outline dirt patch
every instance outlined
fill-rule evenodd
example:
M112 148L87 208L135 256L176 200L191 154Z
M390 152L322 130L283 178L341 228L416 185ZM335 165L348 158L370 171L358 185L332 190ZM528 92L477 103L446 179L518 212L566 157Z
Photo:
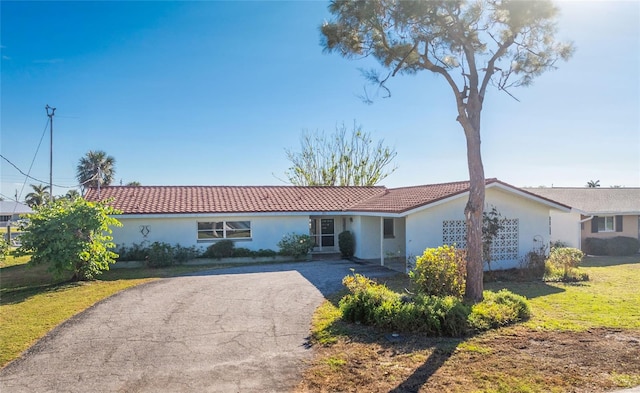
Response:
M505 328L467 339L428 338L417 335L408 335L397 338L359 326L344 327L350 330L349 338L343 337L334 345L315 348L316 356L305 373L303 382L297 388L296 392L488 392L556 392L595 393L640 384L640 330L594 329L582 332L535 331L520 327Z

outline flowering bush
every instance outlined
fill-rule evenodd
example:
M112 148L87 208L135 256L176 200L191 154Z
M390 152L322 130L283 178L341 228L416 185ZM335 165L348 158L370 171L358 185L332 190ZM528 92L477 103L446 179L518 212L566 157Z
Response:
M416 285L420 292L427 295L444 296L453 296L461 298L464 294L466 278L466 253L462 250L457 250L454 246L444 245L437 248L429 248L424 251L423 255L417 258L414 270L410 272L409 276Z
M284 236L282 240L278 244L279 250L280 248L279 254L287 256L291 256L297 259L301 259L307 256L309 252L313 249L314 243L312 238L308 235L291 233Z

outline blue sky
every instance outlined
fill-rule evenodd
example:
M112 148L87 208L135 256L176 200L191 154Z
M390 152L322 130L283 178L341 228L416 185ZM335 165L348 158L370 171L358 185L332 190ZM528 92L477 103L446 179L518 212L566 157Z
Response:
M393 187L463 180L468 178L465 141L461 127L456 121L453 97L441 78L427 73L397 77L391 81L392 97L367 105L358 98L366 84L358 69L378 66L372 59L349 60L321 51L319 26L329 15L326 2L117 2L1 2L1 154L26 173L34 159L31 176L49 183L49 134L47 130L37 155L36 150L47 122L45 105L55 106L53 184L73 188L77 162L88 150L103 150L116 158L116 183L138 181L145 185L279 185L289 165L284 149L297 149L302 130L333 131L337 125L359 123L363 129L397 150L397 171L381 183ZM640 2L580 2L560 2L559 39L574 41L577 51L571 60L537 79L532 86L512 91L521 102L492 90L485 100L482 129L485 174L518 186L583 186L590 180L600 180L601 186L640 186ZM8 199L18 192L23 200L33 181L26 178L2 159L0 194ZM68 188L54 186L54 195L64 194Z

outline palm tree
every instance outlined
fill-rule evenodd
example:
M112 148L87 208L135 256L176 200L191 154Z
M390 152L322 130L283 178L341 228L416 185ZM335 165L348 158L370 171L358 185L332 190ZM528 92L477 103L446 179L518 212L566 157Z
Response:
M90 151L80 159L77 168L77 178L83 191L89 187L97 187L100 185L110 185L113 180L115 173L115 158L107 155L104 151Z
M68 199L72 201L79 197L80 197L80 193L76 190L74 189L72 189L68 191L67 192L64 197L64 198Z
M49 188L50 187L42 184L36 185L31 184L33 191L27 194L25 198L25 203L30 207L34 207L41 206L47 202L50 198L50 195L48 191Z
M589 180L586 186L589 188L595 188L600 187L600 181L598 180L595 181L591 180Z

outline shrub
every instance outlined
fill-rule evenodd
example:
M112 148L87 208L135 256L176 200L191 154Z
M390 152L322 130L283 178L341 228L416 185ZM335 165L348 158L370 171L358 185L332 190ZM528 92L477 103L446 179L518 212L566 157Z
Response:
M109 269L109 265L116 262L117 254L111 251L115 246L110 235L112 226L119 226L123 225L112 215L120 213L103 202L89 202L80 197L74 200L62 199L34 208L34 212L30 214L21 234L21 246L17 249L18 255L31 254L31 265L45 264L49 265L49 269L58 277L62 277L69 272L73 273L72 280L90 280L103 271Z
M484 291L483 296L483 301L472 306L470 314L468 318L469 326L476 331L483 331L511 324L528 319L531 314L529 303L524 297L513 293L505 289L503 289L498 292Z
M5 240L4 236L0 236L0 261L4 260L8 255L9 253L9 243Z
M605 239L595 238L590 237L585 239L584 246L584 250L586 254L593 255L607 255L607 242Z
M277 244L280 249L279 254L287 256L291 256L297 259L305 258L313 248L314 244L313 239L309 235L292 233L284 236L282 240Z
M205 257L210 258L214 258L218 259L231 257L234 255L234 251L235 245L233 241L226 239L217 241L208 247L204 254Z
M545 269L546 255L538 250L532 250L527 253L521 261L520 265L522 273L525 277L536 279L542 279L545 273Z
M465 259L466 255L463 250L458 250L453 246L444 245L437 248L429 248L424 251L423 255L417 258L414 270L409 273L410 278L416 285L421 294L440 296L444 296L449 295L461 298L464 294L466 275L466 264Z
M357 322L378 327L383 329L410 332L419 332L437 336L442 335L459 336L467 332L467 324L466 319L470 309L458 299L451 296L440 297L424 295L419 295L411 301L407 301L384 285L378 284L368 278L358 274L343 278L343 284L348 288L350 293L342 298L339 303L343 319L352 322Z
M146 250L145 264L149 267L156 268L161 267L165 267L170 266L174 264L173 248L170 244L162 242L152 242Z
M175 263L181 264L188 261L196 258L200 256L201 252L198 248L194 246L190 247L186 247L179 245L181 244L176 244L173 248L173 256Z
M255 256L258 257L271 257L275 258L277 256L277 252L273 250L269 249L260 249L256 251L255 252Z
M351 231L344 231L339 234L338 239L340 252L342 257L348 259L353 257L355 250L355 238Z
M607 254L613 256L625 256L632 255L636 254L639 250L640 246L640 242L636 238L619 236L613 238L607 239L606 244Z
M122 246L117 250L118 256L117 261L145 261L147 254L147 248L142 244L133 243L130 247Z
M232 257L236 258L240 258L255 257L255 252L247 248L241 247L237 248L234 248L233 251Z
M463 303L459 298L452 296L435 296L420 294L411 299L407 299L383 285L359 274L344 277L343 283L349 291L339 302L343 320L376 326L383 329L406 332L418 332L433 336L462 336L472 330L483 331L528 319L530 315L529 305L525 298L505 290L496 293L485 291L483 302L470 306Z
M552 248L546 263L545 273L548 275L554 271L558 270L562 270L562 276L567 280L579 277L575 271L575 268L580 264L584 257L584 253L576 248L564 247L559 248Z

